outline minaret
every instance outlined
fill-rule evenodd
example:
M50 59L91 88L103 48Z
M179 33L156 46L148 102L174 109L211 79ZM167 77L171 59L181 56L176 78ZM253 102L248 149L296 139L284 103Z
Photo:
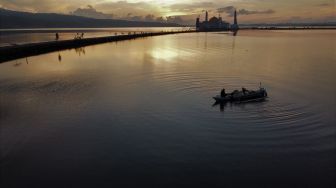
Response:
M237 18L237 13L235 9L234 14L234 25L238 25Z
M205 20L207 23L208 21L208 11L206 11Z
M197 17L196 22L196 29L198 30L200 27L200 19L201 18Z
M237 18L237 12L235 9L234 14L234 23L235 24L231 25L231 30L235 31L239 30L239 28Z

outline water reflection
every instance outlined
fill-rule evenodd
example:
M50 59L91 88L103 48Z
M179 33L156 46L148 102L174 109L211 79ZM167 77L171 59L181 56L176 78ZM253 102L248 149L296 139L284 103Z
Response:
M204 40L204 50L207 50L208 42L208 33L206 32L203 34L205 35Z
M237 33L239 32L237 31L235 31L233 35L234 37L232 37L232 52L230 60L231 63L235 62L234 61L234 57L235 47L235 43L236 37L235 37Z
M219 107L219 110L222 112L224 112L226 108L230 107L231 110L234 106L235 107L243 108L248 105L252 106L255 105L259 105L267 102L269 100L267 99L258 99L260 100L245 102L223 102L225 103L217 102L213 103L212 107Z
M22 65L22 62L20 61L24 61L27 65L29 64L28 57L27 57L23 60L24 59L20 59L14 60L13 67L18 67Z
M16 61L13 65L15 67L17 67L21 65L23 63L19 62Z
M248 31L241 31L236 36L214 33L195 33L157 37L91 46L81 50L68 50L31 57L29 66L24 66L24 58L17 62L23 62L20 68L14 68L15 61L0 64L0 98L5 100L0 101L1 137L2 183L14 187L24 187L28 184L33 185L56 183L55 187L64 187L64 182L69 182L81 187L88 185L96 186L97 182L107 183L106 188L117 184L122 187L151 187L147 182L160 187L163 182L179 183L183 179L185 187L196 187L203 183L211 187L274 187L272 183L280 178L291 187L332 187L334 174L335 128L334 114L336 105L335 100L324 95L336 93L335 82L336 60L333 43L335 36L319 30L305 36L268 32L255 34ZM270 94L270 100L261 103L212 105L212 97L222 86L231 91L242 86L256 88L261 80ZM71 180L82 179L79 183Z
M211 106L214 107L219 107L219 110L222 112L224 112L225 109L229 104L231 108L232 107L232 103L222 103L216 102Z
M151 56L156 59L162 60L166 60L168 61L178 56L178 53L170 49L164 49L156 48L158 49L154 49L151 53Z
M85 55L85 47L81 47L79 48L75 48L75 51L79 56L84 55Z
M62 61L62 57L60 53L58 55L58 61L61 62Z

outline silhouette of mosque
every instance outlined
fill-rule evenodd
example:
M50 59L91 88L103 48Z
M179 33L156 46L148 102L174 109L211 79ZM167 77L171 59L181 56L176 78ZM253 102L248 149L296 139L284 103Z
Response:
M237 18L237 13L235 9L234 16L234 24L231 25L231 24L223 20L221 16L217 17L213 16L215 17L210 18L210 21L208 18L208 11L206 11L205 16L205 20L206 21L200 22L200 18L199 16L196 20L196 27L197 31L227 31L231 30L232 31L237 31L239 28Z

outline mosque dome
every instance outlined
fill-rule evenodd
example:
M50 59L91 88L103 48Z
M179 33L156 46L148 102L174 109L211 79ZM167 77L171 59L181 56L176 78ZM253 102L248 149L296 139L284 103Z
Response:
M211 23L218 23L220 21L219 18L215 17L213 17L208 21Z

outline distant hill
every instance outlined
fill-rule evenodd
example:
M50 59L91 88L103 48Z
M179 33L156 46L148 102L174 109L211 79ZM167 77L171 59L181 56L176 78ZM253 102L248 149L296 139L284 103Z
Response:
M240 26L245 27L326 27L330 26L332 27L336 26L336 22L311 22L309 23L264 23L246 24L240 24Z
M4 9L0 8L0 29L29 28L91 28L114 27L177 27L181 25L170 23L150 22L134 21L119 20L109 19L98 19L76 16L70 15L66 15L51 13L35 13L21 12Z

